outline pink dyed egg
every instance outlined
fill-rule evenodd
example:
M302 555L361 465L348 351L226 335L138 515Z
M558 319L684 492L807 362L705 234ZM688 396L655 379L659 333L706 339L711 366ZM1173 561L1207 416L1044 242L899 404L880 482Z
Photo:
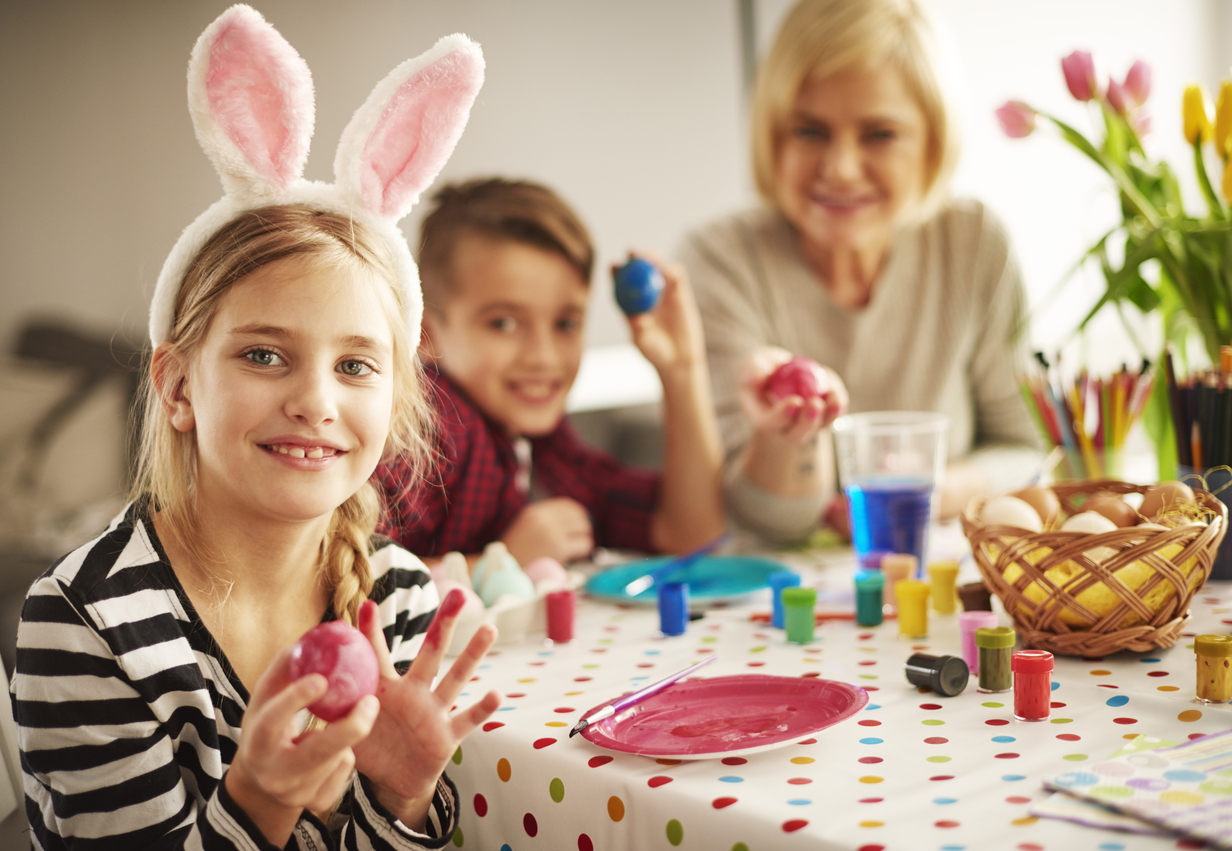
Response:
M324 695L308 707L309 711L326 722L332 722L348 714L362 696L375 694L379 679L378 661L374 650L366 637L358 630L343 621L332 621L319 625L306 633L291 650L290 671L293 680L315 673L325 676L328 682L328 689Z
M828 376L822 367L816 362L808 358L796 356L780 366L767 377L764 387L764 393L775 401L794 395L807 400L823 396L829 388Z
M529 562L524 569L524 573L530 578L537 588L544 583L561 584L567 583L568 578L566 570L556 559L549 557L540 557Z

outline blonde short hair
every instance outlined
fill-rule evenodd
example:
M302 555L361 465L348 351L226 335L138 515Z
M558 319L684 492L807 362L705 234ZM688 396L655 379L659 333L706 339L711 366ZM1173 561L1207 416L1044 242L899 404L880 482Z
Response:
M757 190L764 200L778 208L776 170L781 144L800 89L807 81L822 79L853 67L868 67L886 61L899 70L923 112L927 126L926 173L920 213L923 217L936 210L946 195L960 149L956 110L933 26L917 0L800 0L787 14L773 44L759 68L752 101L752 161Z

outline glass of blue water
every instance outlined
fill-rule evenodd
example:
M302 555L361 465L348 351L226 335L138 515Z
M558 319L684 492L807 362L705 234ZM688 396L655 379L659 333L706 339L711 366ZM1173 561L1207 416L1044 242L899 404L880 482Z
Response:
M847 499L853 544L860 570L878 570L881 556L887 553L907 553L916 556L921 571L925 563L929 524L935 509L934 493L946 462L948 418L934 412L886 411L851 414L838 418L834 425L836 456Z

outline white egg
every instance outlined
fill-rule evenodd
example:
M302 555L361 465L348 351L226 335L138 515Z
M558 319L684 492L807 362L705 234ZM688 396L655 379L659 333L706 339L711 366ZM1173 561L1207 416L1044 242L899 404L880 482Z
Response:
M1064 531L1081 532L1095 534L1114 531L1118 529L1117 525L1103 515L1093 511L1088 511L1076 514L1066 520L1060 529Z
M1008 495L1001 495L992 498L987 501L980 513L980 521L986 525L1004 525L1022 529L1032 532L1041 532L1043 522L1034 507L1023 499Z

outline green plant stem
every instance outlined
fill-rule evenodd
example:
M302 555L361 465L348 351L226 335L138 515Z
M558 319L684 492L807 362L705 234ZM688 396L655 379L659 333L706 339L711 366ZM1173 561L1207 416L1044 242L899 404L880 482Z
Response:
M1213 218L1217 220L1222 220L1226 218L1223 206L1213 188L1206 169L1202 146L1202 138L1200 133L1193 143L1195 169L1200 187L1204 195Z

